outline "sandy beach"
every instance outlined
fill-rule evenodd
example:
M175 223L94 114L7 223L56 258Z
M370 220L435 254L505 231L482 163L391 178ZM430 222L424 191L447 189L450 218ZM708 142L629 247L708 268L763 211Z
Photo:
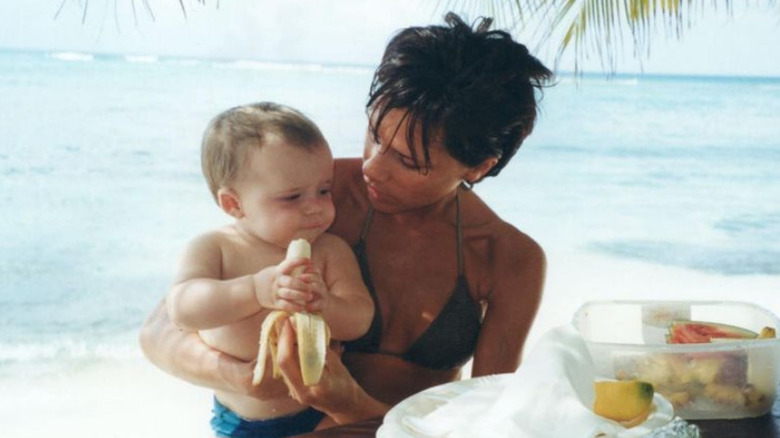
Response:
M175 379L156 369L142 358L139 350L139 357L135 359L86 367L80 371L32 379L4 379L0 403L0 422L3 426L2 436L10 438L73 437L135 438L190 437L198 438L212 436L208 424L211 397L209 391Z

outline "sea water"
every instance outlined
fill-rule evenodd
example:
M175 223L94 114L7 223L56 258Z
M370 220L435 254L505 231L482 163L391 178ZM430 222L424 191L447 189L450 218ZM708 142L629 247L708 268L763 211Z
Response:
M360 156L366 125L365 104L372 66L289 65L246 61L113 56L78 53L0 52L0 349L0 380L75 371L97 363L141 357L136 339L139 327L167 290L181 250L189 238L230 220L213 203L199 170L200 135L211 117L232 106L262 100L278 101L298 108L320 125L337 157ZM754 278L780 286L780 79L642 76L619 76L608 79L599 75L576 78L561 75L554 86L545 89L535 131L501 175L474 188L505 220L534 238L546 249L551 270L565 254L701 274L749 287ZM616 298L636 298L630 290L610 290L609 272L588 272L588 276ZM577 296L575 291L557 290L555 281L545 293ZM733 299L745 297L734 290Z

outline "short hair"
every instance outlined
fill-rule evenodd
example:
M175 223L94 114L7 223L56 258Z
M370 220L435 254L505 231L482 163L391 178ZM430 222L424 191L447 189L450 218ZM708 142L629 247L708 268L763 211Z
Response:
M409 122L406 136L414 162L425 172L430 165L429 146L432 136L439 135L450 155L463 164L472 167L491 157L496 157L499 162L484 176L496 176L512 157L532 130L537 116L537 93L554 74L527 50L526 46L514 41L506 31L488 30L492 23L490 18L480 18L473 29L451 11L445 17L446 26L435 25L403 29L391 39L372 80L367 109L373 121L368 129L378 142L378 129L385 116L393 109L403 109ZM420 160L414 148L414 135L419 126L421 132L424 158Z
M290 107L270 102L260 102L231 108L221 113L212 119L204 133L201 148L201 159L202 171L214 198L218 203L217 192L222 187L229 187L235 180L250 149L262 147L268 140L270 135L280 136L286 143L299 147L312 148L322 145L327 146L327 142L318 127L307 117L300 112Z

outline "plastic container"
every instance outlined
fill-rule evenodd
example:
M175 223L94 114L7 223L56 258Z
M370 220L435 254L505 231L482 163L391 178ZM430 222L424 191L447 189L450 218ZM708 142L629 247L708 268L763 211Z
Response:
M677 320L701 321L733 325L759 333L763 327L770 327L780 331L780 320L772 313L758 306L743 302L703 301L595 301L586 303L574 314L573 323L584 339L594 361L596 374L605 378L642 380L652 383L657 391L672 403L676 414L685 419L732 419L761 416L771 409L780 377L780 339L745 339L695 344L666 344L666 336L670 322Z

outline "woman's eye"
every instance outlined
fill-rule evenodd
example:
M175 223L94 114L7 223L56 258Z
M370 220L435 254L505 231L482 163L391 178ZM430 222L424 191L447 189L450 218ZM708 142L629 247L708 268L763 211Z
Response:
M398 159L404 168L410 170L423 174L426 174L430 170L430 166L421 166L416 162L412 159L407 157L403 157Z
M400 154L397 154L398 159L402 166L409 169L413 169L415 170L419 169L419 167L414 160L410 157L405 156Z
M325 189L321 189L319 193L322 195L329 195L331 192L331 188L323 188Z
M411 160L401 159L400 160L401 163L405 168L410 169L417 169L417 167Z
M294 201L300 198L301 195L299 194L293 194L295 195L290 195L283 198L284 201L288 201L289 202Z

